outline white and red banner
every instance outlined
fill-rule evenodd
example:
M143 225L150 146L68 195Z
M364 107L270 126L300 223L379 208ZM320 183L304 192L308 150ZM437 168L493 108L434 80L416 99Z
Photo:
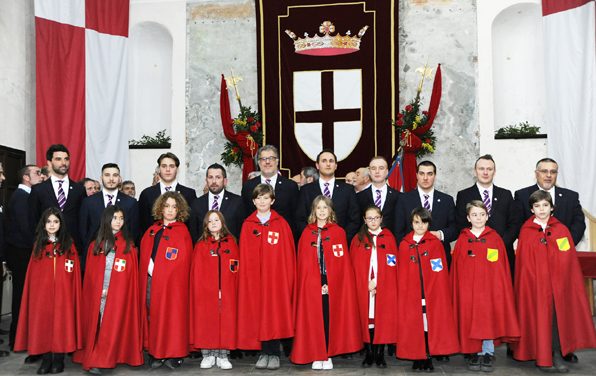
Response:
M119 163L123 177L128 175L128 128L126 119L127 52L129 17L129 0L35 0L36 48L36 141L37 163L45 166L45 151L51 144L60 143L65 145L71 153L71 163L70 178L77 180L85 176L100 177L102 164L112 162Z
M548 144L549 156L558 161L560 173L558 184L579 192L582 206L594 215L596 211L596 194L594 190L596 183L596 171L593 167L593 163L596 159L596 63L596 16L594 0L542 0L543 18L545 40L546 108L545 121L548 133Z

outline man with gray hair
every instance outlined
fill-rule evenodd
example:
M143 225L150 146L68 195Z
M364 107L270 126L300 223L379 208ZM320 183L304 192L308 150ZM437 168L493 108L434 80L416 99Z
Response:
M361 167L356 170L356 175L354 188L356 193L360 192L368 188L371 184L370 174L369 171L368 167Z
M306 166L308 167L303 167L300 174L300 180L299 187L301 187L306 184L310 183L318 179L319 178L319 174L317 169L316 168L311 166Z

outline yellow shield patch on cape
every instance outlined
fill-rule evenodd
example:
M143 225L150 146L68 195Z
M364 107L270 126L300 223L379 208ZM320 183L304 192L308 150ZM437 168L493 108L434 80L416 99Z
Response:
M563 237L563 238L556 239L557 244L560 251L567 251L570 249L570 245L569 241L567 237Z
M498 249L487 248L487 260L491 262L495 262L498 261L498 255L499 257Z

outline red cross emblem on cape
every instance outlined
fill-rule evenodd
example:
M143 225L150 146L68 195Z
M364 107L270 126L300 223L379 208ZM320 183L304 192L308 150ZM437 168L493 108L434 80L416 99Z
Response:
M73 272L74 266L74 260L66 259L65 262L65 270L70 273Z
M268 234L267 239L268 243L274 245L278 243L279 239L279 233L277 232L269 231Z
M335 257L342 257L344 254L343 245L341 244L333 244L332 247L333 253Z
M118 258L116 258L114 264L114 270L116 270L118 272L123 272L126 268L126 260Z

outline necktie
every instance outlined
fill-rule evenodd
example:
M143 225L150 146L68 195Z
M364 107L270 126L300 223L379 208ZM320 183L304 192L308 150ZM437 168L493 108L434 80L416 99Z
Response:
M323 193L326 197L331 198L331 194L329 188L329 183L324 183L324 188Z
M111 200L115 197L113 196L115 195L107 194L108 200L106 207L112 206L113 205L113 201Z
M483 202L487 210L488 215L490 216L492 207L491 202L489 195L489 191L488 190L484 190L483 193Z
M271 179L265 179L266 184L271 185Z
M211 209L212 210L219 211L218 199L219 197L218 195L214 195L214 199L213 202Z
M381 190L377 189L376 192L376 197L374 203L378 208L381 208Z
M64 180L57 180L58 184L58 196L57 198L59 206L61 210L62 211L65 205L66 199L65 193L63 189L62 185L64 182Z
M423 205L424 209L429 210L430 212L431 208L429 200L429 196L430 197L428 194L424 194L424 201Z
M172 190L172 187L170 186L166 186L168 187L165 187L166 192L168 192Z

